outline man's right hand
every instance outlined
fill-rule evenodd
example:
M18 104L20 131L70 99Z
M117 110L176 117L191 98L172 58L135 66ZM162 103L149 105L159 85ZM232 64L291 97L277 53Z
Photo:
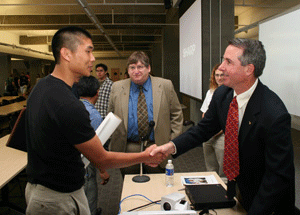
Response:
M147 159L144 163L149 166L153 167L157 167L162 161L166 159L166 157L163 153L159 153L159 152L152 156L152 155L149 154L153 151L153 150L157 148L157 146L158 145L154 144L150 146L144 151L147 155Z
M167 143L163 145L157 147L151 151L150 156L155 156L159 153L165 154L164 155L165 157L169 156L171 154L175 153L175 147L173 143L172 142L168 142L170 143Z

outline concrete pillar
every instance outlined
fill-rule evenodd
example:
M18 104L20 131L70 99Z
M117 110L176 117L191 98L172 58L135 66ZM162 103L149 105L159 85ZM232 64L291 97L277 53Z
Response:
M0 93L3 97L3 95L5 91L5 82L9 76L11 73L12 75L11 66L11 59L9 55L1 55L0 58L0 63L1 67L0 72L0 89Z

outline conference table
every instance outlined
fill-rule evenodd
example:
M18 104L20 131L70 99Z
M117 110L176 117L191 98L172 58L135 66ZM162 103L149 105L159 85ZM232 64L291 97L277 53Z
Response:
M184 187L181 182L181 176L208 176L213 175L222 186L226 189L226 186L219 176L214 172L196 172L192 173L174 173L174 187L166 187L165 182L165 174L149 174L150 178L150 181L143 183L136 183L131 180L136 175L125 175L122 192L121 200L123 200L120 205L121 213L132 209L149 203L149 200L141 196L136 196L128 197L135 194L139 194L143 195L152 201L156 201L161 199L161 197L172 193L180 193L185 194ZM241 205L240 205L237 200L237 204L232 208L220 209L215 209L218 215L243 215L247 214ZM161 210L159 204L153 204L142 209L142 211L157 211ZM186 201L188 198L186 195Z
M17 206L10 203L8 197L8 192L9 192L7 184L22 171L26 168L27 164L27 153L10 147L6 146L7 140L8 142L9 135L0 138L0 186L2 197L2 202L0 202L0 206L7 206L21 212L25 212L25 210Z
M6 116L17 112L22 110L26 105L27 104L27 100L25 100L23 101L17 102L3 106L0 106L0 116Z

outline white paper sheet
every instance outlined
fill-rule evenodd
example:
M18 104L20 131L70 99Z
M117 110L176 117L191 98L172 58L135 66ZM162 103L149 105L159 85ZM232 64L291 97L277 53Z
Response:
M202 185L215 184L219 184L219 183L215 177L214 175L209 175L205 176L181 176L181 179L182 185Z
M119 117L110 112L105 118L103 121L96 130L96 133L100 140L103 146L105 143L109 138L122 121ZM89 165L90 161L82 155L82 160L85 165L85 168Z
M105 143L109 138L122 121L119 117L115 115L111 112L105 117L105 118L98 128L97 127L96 133L100 140L101 140L103 146Z

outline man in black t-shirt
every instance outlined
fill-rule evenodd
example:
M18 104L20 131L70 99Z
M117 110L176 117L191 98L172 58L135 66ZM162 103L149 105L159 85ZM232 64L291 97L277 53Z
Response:
M102 173L109 168L118 168L133 165L142 162L152 166L157 166L165 157L161 154L155 157L150 156L150 152L156 147L155 145L140 153L123 153L109 152L105 150L90 124L89 115L83 104L72 93L71 86L83 76L89 76L93 66L95 59L92 53L93 45L90 34L86 31L77 27L66 27L58 31L54 36L52 42L52 49L56 64L53 72L43 79L39 81L31 93L27 101L26 120L26 137L28 156L28 164L27 168L28 180L25 193L27 205L26 214L90 214L86 197L83 189L85 169L81 159L81 154L85 155Z

